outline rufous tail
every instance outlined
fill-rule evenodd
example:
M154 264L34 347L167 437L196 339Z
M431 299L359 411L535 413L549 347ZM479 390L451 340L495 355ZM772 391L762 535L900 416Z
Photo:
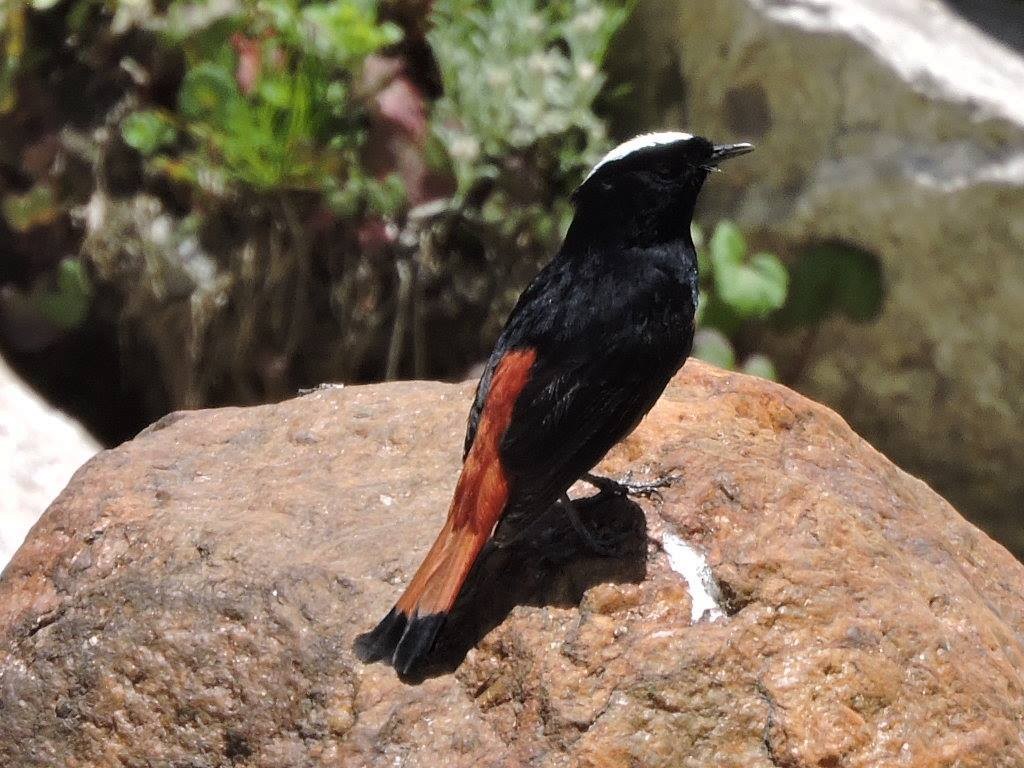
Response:
M372 631L360 636L356 642L356 652L364 662L389 661L399 674L407 674L428 656L471 569L489 537L490 531L476 531L470 526L455 528L450 517L409 585L397 603Z
M356 652L364 662L388 660L400 674L407 674L427 657L472 567L491 535L509 500L509 480L505 473L500 456L500 443L511 420L514 405L529 376L536 354L531 348L507 352L495 369L486 403L482 411L473 444L465 458L446 523L404 593L389 613L372 631L356 639Z

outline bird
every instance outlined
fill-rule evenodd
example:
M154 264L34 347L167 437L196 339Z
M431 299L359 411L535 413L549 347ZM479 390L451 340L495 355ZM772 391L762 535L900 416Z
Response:
M751 143L717 144L680 130L641 134L613 148L595 164L573 195L574 215L559 250L520 295L481 374L469 415L461 469L445 524L401 597L376 627L356 639L355 652L364 663L384 661L406 676L428 661L439 634L473 566L501 523L501 531L524 529L557 504L580 531L582 526L566 493L581 478L603 490L605 479L589 474L610 448L634 430L691 353L698 296L698 265L691 224L698 195L709 174L723 161L752 151Z

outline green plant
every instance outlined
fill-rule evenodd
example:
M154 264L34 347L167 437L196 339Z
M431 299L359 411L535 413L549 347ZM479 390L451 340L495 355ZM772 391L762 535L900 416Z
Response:
M364 105L353 94L352 82L356 69L367 56L400 39L401 31L393 24L378 22L374 0L339 0L305 3L294 0L266 0L238 5L232 13L208 19L201 29L185 22L185 10L195 3L174 2L161 26L167 39L184 53L187 69L179 91L177 115L154 110L138 110L121 125L125 141L144 155L153 157L153 166L172 177L217 195L245 190L280 193L299 189L323 194L340 209L352 206L351 189L370 186L364 177L352 188L345 182L364 175L356 157L365 136L361 120Z
M437 0L433 16L433 28L428 37L439 62L446 93L435 106L433 123L451 158L460 195L465 196L482 180L499 178L528 151L540 151L549 171L565 178L578 178L607 144L604 123L593 113L593 103L605 81L599 67L612 34L625 17L626 11L589 0L558 0L542 3L532 0Z
M38 277L27 292L9 288L5 301L5 310L23 318L39 318L58 331L71 331L80 327L88 317L92 303L94 288L81 262L72 258L65 258L59 262L55 269Z
M382 5L407 33L379 15L376 0L254 0L250 2L66 0L49 10L23 13L30 30L16 40L67 41L75 75L60 90L50 89L45 49L20 58L18 87L28 102L51 104L45 131L59 137L67 162L40 169L24 197L5 189L5 214L21 228L66 227L60 253L75 253L104 298L88 315L117 325L127 372L134 356L146 363L146 401L173 407L268 400L322 380L369 380L395 376L459 377L487 352L519 290L556 247L571 215L570 194L610 143L594 105L604 85L603 58L610 39L628 13L628 5L610 0L440 0L415 7L430 18L407 18L408 9ZM785 276L771 257L747 253L741 236L726 227L712 237L704 272L704 328L721 331L729 352L749 370L766 371L766 357L751 354L743 334L776 311ZM42 284L76 309L79 293L60 290L56 258ZM440 89L412 52L425 44L438 66ZM87 103L86 92L106 94L103 104ZM416 181L433 173L435 184Z
M123 137L128 145L137 150L145 157L150 157L159 151L173 145L177 139L177 134L172 117L162 111L156 110L141 110L132 113L126 117L121 127Z
M736 349L754 327L788 333L805 330L802 352L786 379L791 382L799 378L821 325L829 318L841 315L854 322L867 322L875 318L881 309L883 294L881 266L873 255L861 249L841 243L817 244L799 251L790 268L773 254L762 252L750 254L746 240L736 225L724 220L717 225L711 239L706 244L700 227L693 228L700 261L701 292L698 310L698 332L695 338L694 356L727 369L737 369L769 379L779 378L773 362L764 353L751 353L739 363Z
M77 260L68 258L61 261L57 267L55 284L49 285L45 282L39 282L34 286L29 298L42 315L59 328L70 329L79 327L88 315L93 295L93 286L82 264Z
M764 252L750 254L746 240L736 225L724 220L719 223L705 248L701 229L695 227L694 235L700 261L701 291L697 319L700 330L695 338L694 356L728 369L734 369L738 366L732 339L745 323L765 319L784 305L789 285L789 273L777 256ZM763 355L751 355L739 366L744 371L772 379L777 377L771 361Z
M627 11L603 0L490 0L439 0L432 5L427 41L440 69L443 95L437 101L399 104L424 128L410 146L425 170L447 180L429 190L404 185L366 160L380 151L382 103L376 96L394 82L405 99L419 86L402 73L379 76L394 60L399 28L378 20L373 0L343 0L339 3L265 0L218 13L194 14L196 4L175 0L150 27L184 57L185 69L173 110L142 104L120 125L123 141L144 157L149 172L191 191L189 203L201 220L200 237L205 244L222 219L246 213L241 247L256 260L245 280L238 279L243 260L222 245L220 260L232 259L220 300L193 302L191 325L197 338L223 333L209 328L226 314L217 307L236 306L241 336L232 354L270 357L267 347L290 362L316 322L325 324L316 337L342 336L337 362L320 353L302 356L332 366L326 376L348 379L459 372L484 353L525 278L552 252L571 214L568 195L609 142L592 105L605 81L599 67L610 37ZM319 308L301 298L322 289L311 277L329 271ZM115 250L96 257L106 275L120 259ZM333 241L310 235L311 221L333 234ZM376 354L386 360L381 370L364 363ZM451 344L452 318L458 318L458 343ZM410 212L408 198L432 203Z
M0 44L2 44L2 58L0 58L0 114L10 111L15 103L14 79L25 47L25 10L22 3L14 2L0 3Z
M567 193L608 145L605 126L592 107L606 79L599 68L612 35L626 17L627 9L595 0L487 0L437 0L428 37L440 67L445 93L435 106L431 125L447 152L457 183L455 205L469 205L486 224L514 238L528 232L547 246L561 234L571 214Z
M17 232L26 232L35 227L50 224L60 216L61 209L50 184L38 183L23 193L11 192L2 199L2 210L4 218L11 229Z

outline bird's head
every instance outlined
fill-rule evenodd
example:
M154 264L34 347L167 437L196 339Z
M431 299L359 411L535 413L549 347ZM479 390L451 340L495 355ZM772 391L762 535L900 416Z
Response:
M573 228L586 230L601 237L623 238L638 244L668 240L688 231L698 194L709 172L715 170L722 161L751 151L754 147L747 143L716 145L704 138L681 132L659 132L636 136L612 149L593 168L575 194L576 212Z

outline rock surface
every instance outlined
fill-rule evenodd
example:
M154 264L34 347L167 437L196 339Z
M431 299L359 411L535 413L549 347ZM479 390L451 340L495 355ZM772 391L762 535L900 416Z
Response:
M887 296L882 317L868 325L829 321L814 345L814 356L797 383L801 390L832 405L877 446L907 469L928 479L942 494L1024 556L1024 453L1018 448L1024 428L1024 301L1024 57L982 33L937 0L643 0L619 51L615 67L638 88L621 131L678 125L723 140L749 139L759 150L719 176L705 193L707 219L729 216L784 256L808 245L838 241L858 246L881 259ZM784 370L804 357L807 338L798 334L775 342L774 352Z
M0 570L6 565L33 524L63 488L76 470L99 450L99 445L78 423L48 405L11 371L0 357Z
M122 447L96 457L54 503L0 578L0 764L11 768L139 766L731 766L747 768L826 766L1021 766L1024 758L1024 568L922 483L904 474L857 437L837 415L777 385L690 362L640 429L605 459L604 473L677 476L660 499L588 503L589 521L624 532L621 558L597 559L579 550L564 524L488 557L443 641L447 666L421 681L401 682L388 667L356 663L350 643L391 605L438 529L455 480L472 386L410 383L323 390L276 406L174 414ZM722 615L691 623L692 600L683 576L686 545L707 555Z

